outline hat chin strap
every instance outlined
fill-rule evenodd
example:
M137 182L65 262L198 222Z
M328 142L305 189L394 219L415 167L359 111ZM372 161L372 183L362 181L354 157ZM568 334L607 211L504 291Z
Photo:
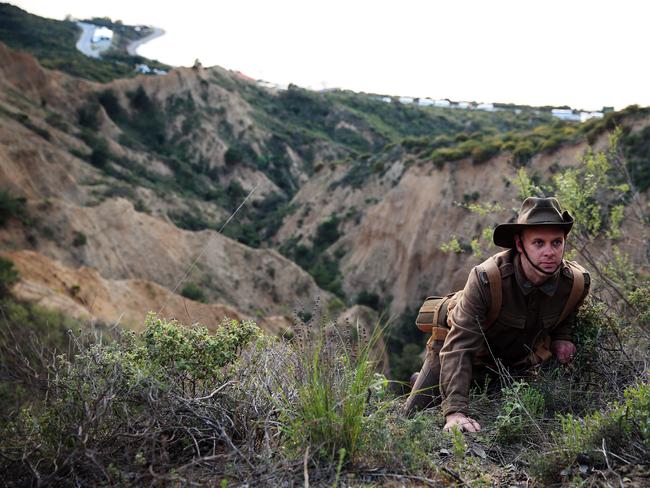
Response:
M534 263L532 261L529 257L525 249L525 247L522 240L521 244L521 248L523 252L523 254L531 266L536 270L544 275L548 276L552 276L556 273L558 268L552 272L548 272L544 270L540 267Z

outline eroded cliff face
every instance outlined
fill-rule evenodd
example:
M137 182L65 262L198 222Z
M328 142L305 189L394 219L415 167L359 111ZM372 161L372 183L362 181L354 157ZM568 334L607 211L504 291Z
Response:
M212 230L193 232L177 228L167 219L166 210L188 203L176 195L168 197L149 188L133 187L154 208L149 214L135 210L131 202L119 197L106 197L105 190L122 183L104 174L77 155L89 151L74 124L85 95L104 87L43 69L29 56L13 52L0 44L0 179L0 188L27 200L27 218L23 223L15 219L0 231L0 247L16 260L23 279L16 289L21 296L39 296L48 304L83 315L82 310L102 320L113 322L123 313L123 320L134 327L147 311L156 310L163 297L179 318L186 313L178 290L189 280L200 285L212 305L194 304L189 318L198 320L222 314L258 319L278 325L278 319L266 320L274 316L290 317L294 308L310 308L317 297L326 304L333 296L319 288L308 274L274 250L249 248ZM182 89L193 90L201 86L201 75L189 70L182 70L167 77L149 78L147 88L153 96L163 98ZM119 128L101 111L100 132L108 141L113 154L132 154L134 150L119 144ZM228 101L227 113L235 125L245 125L246 111L243 101L223 95ZM138 81L126 80L113 83L115 91L123 97ZM60 293L55 276L67 276L65 288L77 287L73 297ZM206 151L220 151L218 138L205 136ZM205 213L219 219L226 213L212 205ZM261 194L270 185L261 175ZM206 104L223 94L209 93ZM149 156L142 151L141 159Z

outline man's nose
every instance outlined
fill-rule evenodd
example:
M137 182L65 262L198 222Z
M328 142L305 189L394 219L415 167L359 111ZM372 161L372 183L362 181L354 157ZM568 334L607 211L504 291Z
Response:
M544 247L544 254L547 255L553 255L555 252L555 250L552 245L548 245Z

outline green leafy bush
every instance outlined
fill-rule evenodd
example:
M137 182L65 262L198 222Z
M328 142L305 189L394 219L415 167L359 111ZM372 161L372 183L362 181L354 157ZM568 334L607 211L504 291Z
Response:
M519 440L530 430L540 428L536 421L542 418L544 412L545 404L544 398L538 390L523 381L516 381L509 387L502 389L503 401L500 410L495 422L496 434L497 439L501 442L508 443Z
M8 190L0 190L0 227L4 226L12 218L22 219L26 217L26 199L23 197L16 197Z
M6 258L0 257L0 297L7 294L12 285L18 281L20 277L18 272L15 268L13 262Z
M46 394L41 404L25 407L15 414L2 433L3 441L0 445L0 467L4 473L10 473L13 484L27 484L38 479L47 479L54 484L132 484L137 479L149 478L153 466L164 476L171 470L206 454L215 453L216 443L226 444L240 427L254 425L224 390L228 385L228 372L245 347L258 336L259 330L253 323L224 320L212 335L203 327L188 328L152 316L147 317L146 330L138 335L126 331L114 342L81 346L75 357L59 355L46 367Z
M499 153L501 148L500 144L493 142L487 142L489 143L484 143L476 147L471 151L471 155L473 164L480 164L487 161Z
M202 289L196 284L192 282L187 282L183 287L181 291L181 295L192 300L203 302L205 301L205 295Z
M86 235L82 232L75 232L72 244L75 247L79 247L83 246L87 244L87 239Z
M358 304L367 306L376 310L379 308L380 298L376 293L371 293L364 289L357 295L355 302Z
M646 381L626 388L624 400L614 403L583 417L576 417L570 414L559 416L560 427L554 434L553 441L556 448L554 459L556 463L542 463L545 469L541 474L548 478L557 477L561 469L574 463L577 457L581 455L581 463L595 463L599 466L606 466L605 454L607 450L615 454L637 455L647 463L650 446L650 386Z
M190 383L195 394L200 382L208 381L212 382L222 376L221 368L234 362L243 348L260 333L258 327L251 322L224 319L212 334L203 326L184 327L176 322L169 322L150 314L146 321L146 328L142 335L144 350L137 352L143 354L141 358L152 370L163 375L177 375L183 385Z
M517 163L522 166L526 165L535 153L535 149L533 145L530 141L522 141L514 149L512 154L513 160Z
M632 180L641 192L643 192L650 188L650 165L648 161L650 157L650 127L646 127L639 132L626 134L621 137L621 147L626 158Z
M244 158L243 152L239 148L232 146L234 147L229 147L226 151L224 155L224 159L226 164L231 166L242 162Z

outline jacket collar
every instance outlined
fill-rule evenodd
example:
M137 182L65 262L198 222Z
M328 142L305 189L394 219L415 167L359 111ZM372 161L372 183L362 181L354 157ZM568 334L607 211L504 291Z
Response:
M539 290L548 296L553 296L557 289L559 281L560 272L561 272L565 265L563 260L556 272L540 285L535 285L526 277L521 264L520 255L517 253L514 259L514 272L516 281L524 296L527 296L535 290Z

